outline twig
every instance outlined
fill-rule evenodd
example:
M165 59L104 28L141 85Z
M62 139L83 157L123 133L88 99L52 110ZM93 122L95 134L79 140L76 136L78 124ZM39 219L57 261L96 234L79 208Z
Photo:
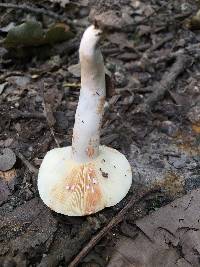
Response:
M38 173L38 169L31 164L20 152L16 152L16 153L19 159L20 157L21 160L31 173L34 173L36 176Z
M150 60L151 64L156 64L163 61L167 60L171 60L171 59L175 58L180 55L185 54L191 55L196 58L197 57L199 57L200 53L200 45L198 42L197 44L193 44L186 47L185 47L173 52L170 52L169 54L162 56L157 57L157 55L156 53L152 53L151 55L151 59Z
M21 119L19 118L28 119L37 119L42 120L40 119L45 119L45 118L44 114L43 114L39 112L23 112L19 110L16 110L12 112L11 115L11 119Z
M55 143L56 143L57 147L60 147L59 143L56 137L54 132L53 125L54 125L56 121L55 120L51 106L48 102L47 104L45 100L44 89L44 85L45 87L44 83L40 83L40 90L42 94L43 100L44 114L46 118L46 120L48 124L50 131L51 134L54 139Z
M153 93L149 95L145 102L137 106L132 112L132 114L141 113L147 113L154 105L155 104L164 97L165 93L172 88L178 76L183 72L186 67L191 64L191 58L187 55L183 54L179 54L181 55L178 55L176 60L169 71L166 71L161 81L153 86L152 91Z
M108 232L119 223L124 219L124 217L130 208L131 208L143 198L149 194L153 192L151 191L155 192L155 189L153 189L153 190L148 188L143 191L141 191L133 195L129 202L127 204L102 230L92 238L89 242L79 253L72 261L68 266L69 267L74 267L78 265L78 264L89 252Z
M61 19L61 16L49 10L47 10L43 8L39 8L28 6L24 4L20 5L9 3L0 3L0 7L9 8L18 9L22 9L22 10L38 14L46 15L53 18L57 19Z
M175 37L173 36L165 36L167 37L163 38L152 46L146 51L146 53L150 53L156 50L161 47L166 43L170 41Z
M0 81L3 81L7 78L11 76L24 76L24 74L20 71L6 72L8 71L4 69L0 69L2 70L0 71L4 73L0 75Z

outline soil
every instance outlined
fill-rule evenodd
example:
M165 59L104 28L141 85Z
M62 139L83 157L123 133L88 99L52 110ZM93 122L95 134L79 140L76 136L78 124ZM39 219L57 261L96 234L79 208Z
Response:
M200 7L199 1L190 0L112 1L41 1L12 1L13 6L8 6L12 2L4 1L5 6L0 6L0 40L2 45L0 49L0 226L0 266L68 266L72 260L98 231L114 218L136 192L148 188L159 188L146 196L130 209L127 216L101 239L90 251L86 257L80 259L79 266L106 266L110 260L111 252L119 236L127 234L127 221L130 227L134 227L135 220L148 214L166 204L200 186L200 77L199 73L200 45L200 23L193 24L193 17ZM37 190L37 173L43 158L47 151L58 146L70 146L71 142L74 119L80 88L80 78L75 76L68 68L78 63L78 48L83 30L93 21L107 32L101 46L107 69L111 72L115 87L115 94L107 98L101 136L101 143L117 149L126 155L131 164L133 172L133 184L127 197L117 205L87 217L69 217L54 213L42 203ZM19 25L28 20L35 20L40 22L45 31L53 24L60 22L69 26L70 40L53 43L38 44L33 41L27 45L16 43L14 47L7 47L3 42L13 24ZM26 8L18 8L23 4Z

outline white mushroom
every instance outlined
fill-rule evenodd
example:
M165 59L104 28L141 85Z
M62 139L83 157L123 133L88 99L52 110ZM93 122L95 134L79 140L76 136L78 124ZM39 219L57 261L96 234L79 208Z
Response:
M113 206L122 200L127 193L131 185L132 179L131 167L125 156L116 150L108 147L99 145L100 133L105 100L105 75L103 58L98 45L102 32L101 30L92 25L86 29L83 35L79 49L81 68L81 88L79 101L75 117L75 123L73 132L72 147L56 148L47 153L40 167L38 179L38 187L40 196L46 205L56 212L71 216L81 216L94 213L99 211L106 207Z

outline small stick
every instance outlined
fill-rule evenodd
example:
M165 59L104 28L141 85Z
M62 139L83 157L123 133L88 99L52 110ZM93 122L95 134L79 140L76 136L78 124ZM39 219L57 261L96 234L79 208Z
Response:
M14 110L13 114L12 112L11 115L11 119L21 119L19 118L26 119L40 119L38 120L46 119L46 117L44 116L45 115L39 112L32 112L34 113L28 112L23 112L19 110Z
M47 10L43 8L37 8L28 6L24 4L20 5L9 3L0 3L0 7L9 8L17 9L21 9L25 11L31 12L33 13L46 15L55 19L59 19L62 17L57 14L49 10Z
M168 36L164 38L163 38L152 46L145 52L148 53L149 53L154 51L161 47L166 43L170 41L175 37L172 36Z
M33 173L37 175L38 173L38 169L31 164L20 152L16 152L17 155L20 160L21 158L21 160L31 173Z
M124 218L124 217L130 208L131 208L143 198L151 193L157 191L155 190L159 188L153 189L146 188L144 191L139 191L138 193L134 194L130 200L112 220L98 233L92 238L89 242L79 253L71 262L68 266L69 267L73 267L77 266L79 262L83 259L96 244L114 227L121 222Z
M51 105L48 103L46 103L44 92L45 85L44 83L40 83L40 86L43 99L44 114L50 130L50 132L58 148L59 146L60 148L60 145L55 135L54 131L53 126L55 123L56 122L54 117L53 112L51 108Z
M181 55L178 55L176 60L174 64L172 66L170 70L165 72L160 82L155 84L153 87L152 91L153 93L149 95L147 99L141 104L136 107L132 112L132 114L141 113L145 113L149 111L157 102L163 98L167 90L170 90L174 84L178 76L183 72L186 67L191 64L191 58L188 56L184 54L179 54Z

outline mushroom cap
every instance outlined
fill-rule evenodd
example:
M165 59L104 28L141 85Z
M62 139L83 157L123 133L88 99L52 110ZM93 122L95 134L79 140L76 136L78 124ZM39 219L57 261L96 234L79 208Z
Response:
M58 213L71 216L81 216L95 213L103 209L103 208L113 206L122 200L128 192L132 182L132 176L131 167L126 157L115 149L104 146L99 146L99 156L91 161L83 163L79 163L72 160L71 155L71 145L70 147L56 148L47 153L40 167L38 179L38 186L40 197L47 206Z

